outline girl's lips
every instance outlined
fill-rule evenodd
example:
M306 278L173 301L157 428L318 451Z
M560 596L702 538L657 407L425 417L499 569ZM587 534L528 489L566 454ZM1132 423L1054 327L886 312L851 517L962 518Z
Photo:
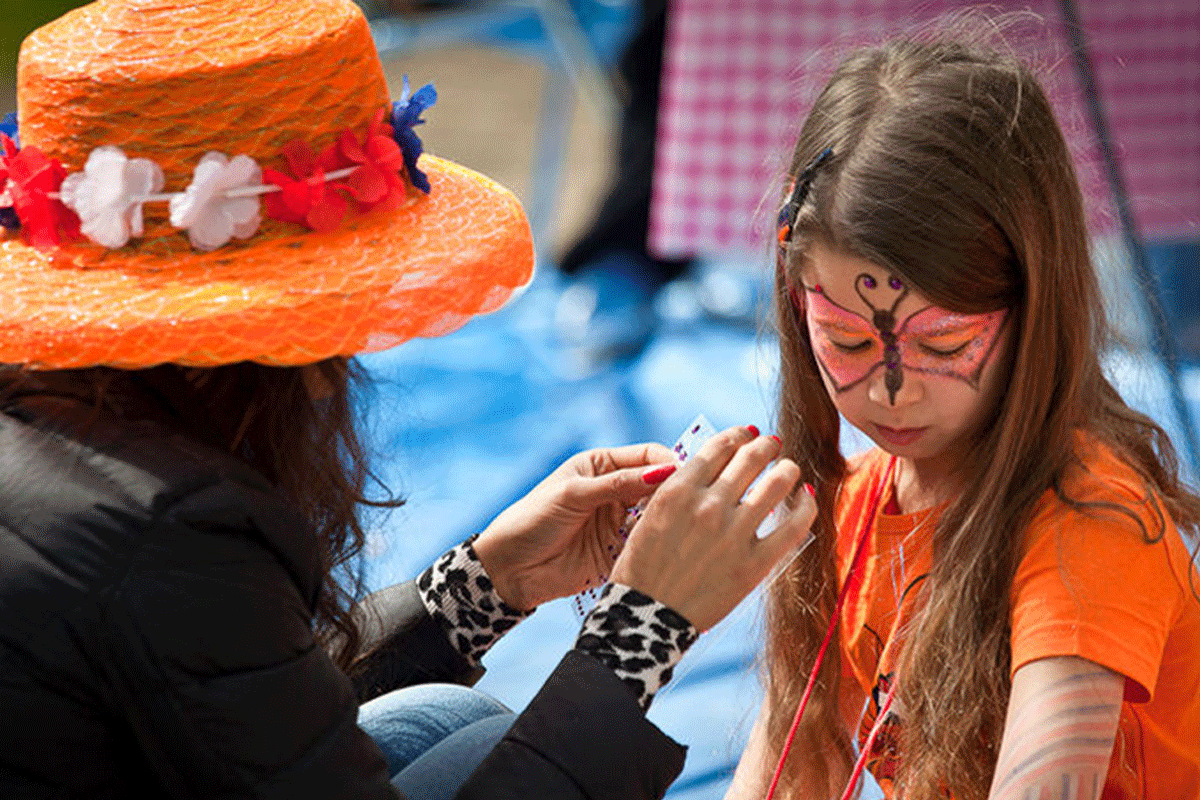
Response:
M911 444L917 440L927 429L927 427L898 429L888 427L876 424L875 427L878 434L889 443L898 446L903 446Z

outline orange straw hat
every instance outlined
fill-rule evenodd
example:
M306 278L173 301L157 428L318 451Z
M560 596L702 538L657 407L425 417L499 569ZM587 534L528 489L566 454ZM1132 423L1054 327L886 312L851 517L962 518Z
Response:
M367 22L352 0L98 0L41 28L24 40L18 64L18 134L0 143L0 212L7 229L0 244L0 362L49 369L107 365L133 369L162 363L207 366L250 360L279 366L389 348L412 337L444 335L479 313L495 310L531 277L534 253L528 223L515 197L496 182L451 162L423 154L411 128L432 96L432 86L392 104Z

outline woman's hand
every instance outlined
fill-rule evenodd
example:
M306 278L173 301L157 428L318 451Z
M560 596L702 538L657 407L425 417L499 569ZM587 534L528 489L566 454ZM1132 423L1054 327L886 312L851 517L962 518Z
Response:
M501 598L509 605L526 611L552 599L570 595L599 583L611 570L622 543L619 531L627 509L652 492L678 461L674 454L662 445L653 443L587 451L570 458L525 496L501 513L475 541L474 548Z
M772 534L760 540L755 534L760 524L777 505L793 493L801 475L798 466L787 458L776 461L747 495L750 485L779 453L780 443L775 437L759 437L753 429L733 428L714 436L692 458L658 488L639 520L612 570L611 581L633 587L685 616L699 631L705 631L725 616L761 581L785 554L800 544L817 513L811 493L799 492L790 513L784 514Z

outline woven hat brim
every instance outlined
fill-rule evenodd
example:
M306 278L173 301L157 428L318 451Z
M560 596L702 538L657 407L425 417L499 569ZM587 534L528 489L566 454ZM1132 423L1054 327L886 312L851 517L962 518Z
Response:
M294 365L389 348L414 337L438 336L454 331L474 315L495 310L531 278L534 260L529 224L516 198L501 185L456 163L425 154L420 165L430 179L431 191L400 209L354 216L332 232L294 231L252 237L208 253L187 251L167 257L146 256L133 246L105 252L94 246L38 250L15 238L0 243L0 363L26 364L39 370L105 365L134 369L169 362L192 366L212 366L248 360L277 365Z

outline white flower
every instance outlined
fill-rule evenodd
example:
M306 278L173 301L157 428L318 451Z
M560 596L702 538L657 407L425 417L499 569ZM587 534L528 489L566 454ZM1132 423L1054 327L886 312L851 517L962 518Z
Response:
M261 170L254 160L242 154L229 159L221 153L213 151L205 154L195 168L193 181L182 194L175 195L170 201L170 221L173 226L187 230L192 247L206 251L221 247L233 237L244 239L253 235L261 222L259 198L255 195L227 197L225 193L234 189L261 185Z
M142 206L148 196L162 189L164 181L162 169L149 159L128 159L122 150L114 146L102 146L91 151L83 172L72 173L66 177L59 190L61 201L77 213L81 222L81 232L95 243L112 249L124 246L132 236L141 236L143 232Z

